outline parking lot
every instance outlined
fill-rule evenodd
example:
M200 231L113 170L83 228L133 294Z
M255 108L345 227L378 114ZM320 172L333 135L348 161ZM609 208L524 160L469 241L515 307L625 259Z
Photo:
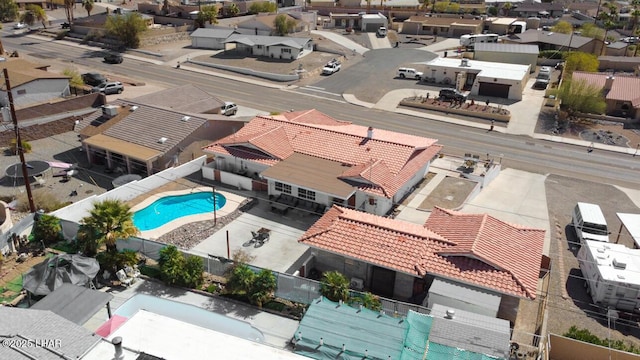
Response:
M598 204L602 209L611 232L610 241L615 243L621 224L616 215L617 212L625 212L636 213L640 211L636 192L636 204L632 201L628 195L615 186L590 182L579 179L550 175L546 180L546 191L547 203L551 225L551 238L550 253L552 264L550 289L548 296L548 332L563 335L573 324L580 328L585 328L602 339L609 335L609 320L605 309L591 304L591 297L587 294L576 256L578 248L574 228L570 226L572 209L578 201ZM611 319L611 334L613 338L640 345L640 330L637 323L631 326ZM633 247L633 241L627 232L622 232L618 242L628 247Z

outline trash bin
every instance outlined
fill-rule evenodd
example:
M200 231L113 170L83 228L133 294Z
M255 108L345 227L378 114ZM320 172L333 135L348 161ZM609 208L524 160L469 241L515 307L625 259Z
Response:
M448 54L448 53L446 50L444 53L444 57L446 58Z

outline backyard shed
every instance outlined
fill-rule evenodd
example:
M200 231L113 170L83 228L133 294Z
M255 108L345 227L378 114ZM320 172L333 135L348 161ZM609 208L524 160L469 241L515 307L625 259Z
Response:
M458 282L453 282L436 278L430 287L428 295L423 305L431 309L438 305L449 307L487 316L494 318L497 316L501 299L501 295L478 288L464 285Z
M474 59L479 61L498 62L513 64L528 65L530 66L529 72L535 72L539 50L537 45L519 44L495 43L476 43L474 50Z

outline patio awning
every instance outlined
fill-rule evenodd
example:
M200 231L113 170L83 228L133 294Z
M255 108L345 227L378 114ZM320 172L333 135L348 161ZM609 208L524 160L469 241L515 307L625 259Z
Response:
M616 213L617 217L621 220L621 228L618 234L620 234L622 230L622 227L626 228L628 232L634 241L636 248L640 248L640 214L622 213ZM616 244L618 241L616 239Z
M103 292L67 283L61 286L31 307L31 309L45 310L49 310L62 317L79 325L83 325L103 307L109 303L114 297L113 295Z

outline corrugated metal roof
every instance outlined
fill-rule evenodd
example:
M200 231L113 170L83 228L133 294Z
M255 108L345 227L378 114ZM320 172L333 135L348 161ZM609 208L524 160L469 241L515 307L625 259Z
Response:
M539 49L537 45L522 44L508 43L475 43L475 52L480 52L484 51L489 52L519 53L524 54L539 54Z

